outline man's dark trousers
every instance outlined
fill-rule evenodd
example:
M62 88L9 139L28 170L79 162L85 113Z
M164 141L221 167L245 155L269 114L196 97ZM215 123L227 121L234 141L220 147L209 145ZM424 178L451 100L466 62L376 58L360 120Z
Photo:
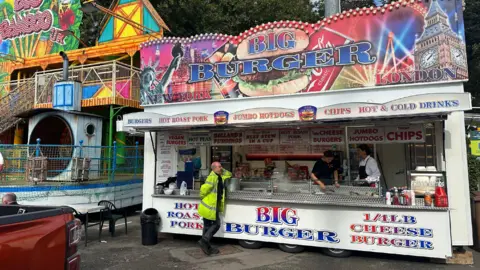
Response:
M206 219L204 218L203 220L204 224L202 236L202 240L207 244L209 248L211 247L210 242L213 237L218 230L220 229L221 225L221 223L218 212L216 214L216 219L215 221Z

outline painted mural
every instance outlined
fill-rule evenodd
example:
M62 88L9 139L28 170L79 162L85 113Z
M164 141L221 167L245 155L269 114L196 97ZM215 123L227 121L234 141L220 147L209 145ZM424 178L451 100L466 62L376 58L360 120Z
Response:
M161 32L163 29L170 30L149 1L125 0L118 0L117 5L113 6L112 11L137 24L142 25L147 28L143 29L136 28L132 25L127 23L119 18L111 17L107 20L102 33L98 41L100 44L118 39L131 37L154 32Z
M101 98L111 97L114 96L112 92L112 82L106 82L103 84L99 84L84 86L82 90L82 99ZM116 92L115 96L118 96L123 98L128 99L132 98L131 93L132 93L131 88L131 84L130 80L124 80L122 81L117 81L115 87L116 85Z
M83 14L81 10L80 0L0 0L0 54L7 57L1 57L0 62L5 62L1 66L0 80L8 76L8 66L11 61L20 58L25 58L38 57L62 51L77 49L79 45L79 41L75 37L80 37L80 26Z
M408 1L404 0L381 6L346 11L315 23L284 21L263 24L248 30L235 37L218 34L204 34L188 38L167 38L142 44L141 53L142 67L141 82L141 100L143 105L235 98L241 98L363 88L399 84L443 82L468 79L462 6L462 0L442 1Z

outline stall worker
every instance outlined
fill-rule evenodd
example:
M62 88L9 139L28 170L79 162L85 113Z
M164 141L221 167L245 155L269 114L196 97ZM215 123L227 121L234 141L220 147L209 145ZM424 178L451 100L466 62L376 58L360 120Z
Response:
M357 147L357 152L361 160L359 164L359 174L356 180L363 180L369 183L374 183L379 181L381 174L377 163L375 159L371 157L372 153L368 145L362 144Z
M211 165L211 172L204 183L201 187L200 192L201 203L199 204L198 211L199 215L203 218L204 225L201 240L198 242L202 250L206 255L216 254L220 253L218 249L211 246L210 241L221 226L219 214L224 212L225 188L225 181L233 176L230 171L225 170L219 162L213 162Z
M332 163L333 159L334 159L334 155L332 151L329 150L324 152L322 158L316 162L312 170L311 177L314 182L319 185L321 190L325 190L326 189L325 185L331 185L335 184L338 189L339 186L338 179L338 170L336 170ZM333 179L332 177L333 174Z

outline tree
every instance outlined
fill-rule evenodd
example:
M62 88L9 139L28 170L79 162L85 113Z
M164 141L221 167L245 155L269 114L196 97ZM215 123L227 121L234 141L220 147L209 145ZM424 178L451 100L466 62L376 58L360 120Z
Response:
M168 35L180 36L184 37L204 33L221 33L225 34L236 35L252 27L263 23L284 20L294 20L310 22L314 22L320 19L323 12L323 1L298 0L294 1L290 0L267 0L245 1L217 0L218 1L204 0L166 0L156 4L156 9L172 30Z
M469 77L469 81L465 85L465 91L470 92L472 96L474 106L480 106L480 24L477 22L480 21L480 1L476 0L465 0L464 20L465 26L466 44L468 63Z
M93 47L102 27L101 23L103 18L107 15L99 11L98 12L87 14L84 13L82 23L80 27L80 31L81 35L80 39L88 45ZM96 0L97 3L107 8L109 8L112 1L110 0ZM79 45L82 47L82 44Z

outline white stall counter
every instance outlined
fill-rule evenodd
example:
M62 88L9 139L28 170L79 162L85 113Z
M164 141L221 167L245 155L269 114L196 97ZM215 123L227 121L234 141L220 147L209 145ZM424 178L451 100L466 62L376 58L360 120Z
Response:
M418 256L434 258L445 258L452 255L450 232L449 210L445 208L435 208L420 206L388 206L380 203L381 198L364 198L356 204L350 203L355 197L338 205L321 198L339 195L323 195L297 194L289 197L282 194L267 195L257 193L242 194L238 193L228 193L225 209L225 214L221 216L222 228L215 236L234 239L342 249ZM203 227L203 220L198 214L198 205L201 201L195 192L188 196L170 195L153 195L153 207L159 211L161 218L160 232L193 235L201 235Z

